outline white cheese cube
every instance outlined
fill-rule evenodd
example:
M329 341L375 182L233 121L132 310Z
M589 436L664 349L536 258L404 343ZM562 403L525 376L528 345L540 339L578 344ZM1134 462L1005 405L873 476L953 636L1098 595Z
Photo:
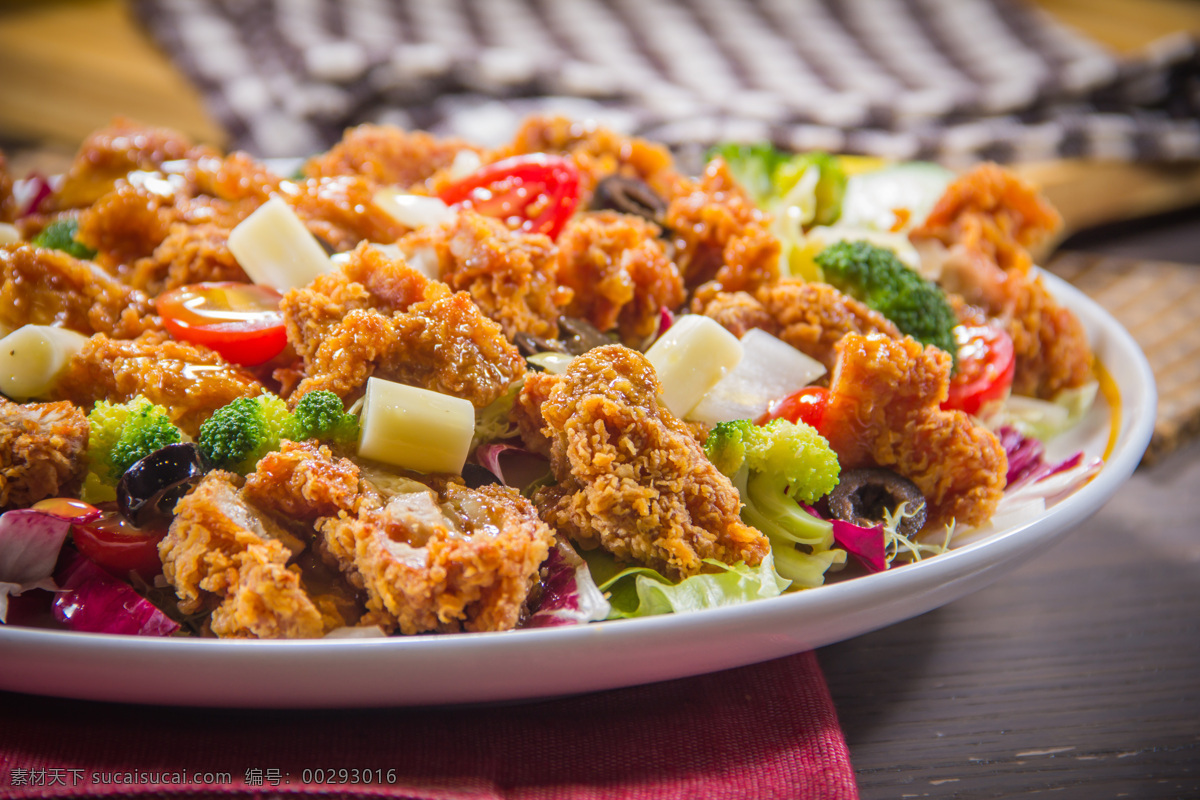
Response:
M372 377L368 381L360 418L360 433L358 452L362 457L425 473L460 473L467 457L474 431L475 417L474 407L469 401L432 391Z
M785 397L815 380L826 372L825 365L761 329L751 329L741 339L744 355L739 364L711 389L689 413L687 418L709 424L740 419L757 419L766 411L771 401Z
M23 400L48 396L72 357L83 347L89 338L75 331L63 328L38 325L24 325L0 339L0 392L13 399Z
M741 361L744 351L738 339L714 320L703 315L689 314L680 317L649 349L645 355L657 372L662 388L661 400L672 413L681 418L687 414L711 388Z
M233 229L229 235L228 246L238 263L254 283L271 287L281 292L306 286L319 275L336 269L328 255L288 204L278 197L272 197Z

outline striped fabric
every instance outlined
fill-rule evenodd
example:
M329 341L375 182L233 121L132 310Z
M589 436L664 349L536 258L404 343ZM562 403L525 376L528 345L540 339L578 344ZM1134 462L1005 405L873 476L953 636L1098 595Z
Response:
M1020 0L135 0L135 9L161 45L202 90L238 146L264 156L304 154L329 146L347 125L371 121L425 128L486 143L505 140L521 116L540 109L600 118L614 127L678 145L770 139L780 146L939 160L956 166L984 158L1008 161L1069 157L1169 161L1200 158L1200 49L1183 35L1161 40L1137 59L1123 61Z

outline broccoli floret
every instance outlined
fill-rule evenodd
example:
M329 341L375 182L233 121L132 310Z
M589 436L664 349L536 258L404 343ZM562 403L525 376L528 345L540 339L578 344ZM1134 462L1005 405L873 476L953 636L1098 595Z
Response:
M88 416L89 430L89 448L88 453L90 470L103 482L115 484L129 467L146 456L168 445L182 441L181 430L172 423L166 409L138 396L127 403L117 404L99 401Z
M75 238L79 225L78 221L74 219L61 219L51 223L35 236L32 243L38 247L63 251L78 259L91 259L96 255L96 251L79 242Z
M840 470L836 455L822 436L811 425L776 419L760 427L747 420L718 423L705 443L706 454L718 469L730 478L739 491L743 503L742 518L773 540L807 545L814 550L826 550L832 543L832 526L805 511L799 503L813 503L837 486Z
M956 359L957 349L953 329L958 323L954 313L941 289L903 264L892 251L863 241L834 243L816 256L816 263L821 267L825 280L836 288L860 300L892 321L902 333L909 335L924 344L937 346Z
M322 390L307 393L299 400L293 412L294 435L301 439L317 438L330 440L342 444L349 444L356 441L359 433L359 421L356 416L345 412L343 401L334 392Z
M284 401L275 395L265 394L250 398L240 398L219 409L201 426L198 447L205 459L214 467L246 474L252 471L260 458L278 448L282 438L295 438L295 422Z
M730 143L723 143L710 148L707 154L708 161L718 156L725 161L734 177L738 182L757 203L761 204L777 193L774 182L776 169L788 160L789 154L779 150L769 143L746 144Z

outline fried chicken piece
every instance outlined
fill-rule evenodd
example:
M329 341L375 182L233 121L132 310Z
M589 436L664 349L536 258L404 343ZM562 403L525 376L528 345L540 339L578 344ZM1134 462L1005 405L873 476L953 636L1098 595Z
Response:
M142 292L127 287L93 264L76 259L65 252L40 248L28 244L0 247L0 323L12 329L26 324L57 325L87 334L100 333L119 338L129 338L159 327L151 300Z
M194 225L178 223L171 226L169 233L149 256L138 259L124 279L127 283L152 295L157 295L177 287L203 282L251 282L228 247L229 229L213 224L200 224Z
M314 441L298 442L284 440L278 450L269 453L258 462L254 472L247 478L244 489L247 499L264 509L293 520L314 521L320 517L335 516L341 511L351 511L356 507L360 492L358 467L347 459L334 457L329 448Z
M597 182L610 175L618 174L643 180L661 195L668 196L682 177L674 170L671 153L662 145L638 138L628 137L601 126L594 121L577 121L561 116L539 116L528 117L521 125L510 144L493 154L493 159L533 153L550 153L570 156L580 173L580 207L587 208Z
M939 281L947 291L962 295L967 302L978 305L1003 325L1013 338L1016 361L1015 393L1051 398L1063 389L1080 386L1090 378L1093 357L1085 330L1072 313L1053 298L1035 273L1028 249L1048 238L1061 224L1061 218L1030 184L996 164L984 164L953 182L923 224L909 235L916 246L942 266Z
M361 508L356 517L346 514L322 519L317 525L328 557L335 561L354 585L366 591L368 612L360 622L410 634L432 631L496 631L514 628L553 541L553 532L539 519L535 508L513 488L492 485L472 490L454 481L445 481L437 494L429 489L397 493L380 504Z
M0 397L0 509L26 507L44 498L74 495L86 471L86 452L90 427L82 410L67 402L17 404Z
M718 158L710 161L700 182L681 181L670 199L665 222L672 234L676 253L675 259L689 291L713 279L725 291L752 290L763 284L774 282L779 276L780 243L770 231L770 217L753 203L733 177L724 161Z
M451 293L446 285L429 279L402 261L390 259L376 249L361 244L338 273L323 275L306 288L289 291L282 304L290 341L304 361L306 374L293 397L321 389L333 391L349 403L361 396L371 375L463 398L480 408L499 398L512 382L524 374L524 361L515 347L505 338L499 325L486 317L465 292Z
M465 210L458 214L456 220L443 226L428 227L406 235L398 244L404 253L432 252L438 266L438 278L454 290L467 292L484 313L499 324L509 339L520 331L551 338L557 335L557 320L563 307L571 298L571 290L558 284L555 244L546 236L511 231L499 220Z
M176 505L175 516L165 538L159 544L164 576L180 597L179 609L188 614L212 608L211 629L217 636L233 638L316 638L346 623L342 619L324 615L302 584L300 568L287 565L303 548L303 544L268 515L253 506L238 485L240 478L232 473L212 471Z
M170 198L121 181L113 189L80 213L78 230L75 239L97 251L94 261L113 273L119 273L121 267L151 254L167 236L178 215Z
M849 333L839 342L830 385L830 398L821 427L844 469L873 466L890 469L914 482L925 496L927 507L926 530L937 530L952 520L964 526L977 526L991 517L1006 485L1007 461L1005 451L994 435L964 412L943 410L938 406L948 395L951 360L948 354L933 346L925 347L910 337L897 339L878 334L864 335Z
M194 145L188 137L178 131L166 128L143 126L128 120L118 118L108 127L95 131L84 140L61 186L53 199L57 209L84 207L91 204L112 190L116 182L133 170L152 170L169 161L193 159L216 154L211 148Z
M686 425L658 403L660 388L654 369L641 353L616 344L591 350L575 358L564 376L540 376L526 388L546 397L536 406L543 420L542 432L551 442L551 465L558 484L539 489L533 497L547 523L588 549L601 547L622 560L645 564L675 579L703 572L705 558L758 565L770 549L766 536L741 521L739 492L710 462ZM533 404L523 397L522 406L528 410Z
M657 330L661 308L675 309L683 302L685 295L679 270L667 255L657 226L639 217L611 212L579 214L570 220L558 238L558 260L559 280L575 292L567 311L570 315L587 319L602 332L617 327L622 341L631 346L639 345Z
M691 312L704 315L713 319L740 339L751 329L760 329L777 336L779 327L777 321L753 295L747 292L723 292L714 284L708 284L699 288L694 295L690 305Z
M311 232L338 252L350 250L362 241L393 243L409 230L376 204L373 199L376 187L364 178L353 176L342 176L329 178L311 178L294 184L289 182L287 191L281 191L281 195L293 208Z
M151 332L131 340L115 340L98 333L71 359L55 390L57 396L90 409L96 401L126 402L139 395L166 408L173 422L191 437L197 436L201 425L213 412L240 397L256 396L264 392L263 386L248 372L225 361L215 352L203 347L169 339L164 334Z
M440 139L426 132L412 132L390 126L364 124L346 130L341 141L326 152L310 159L304 166L304 174L311 178L330 178L348 175L362 176L375 185L386 185L409 189L421 184L441 170L448 168L461 151L480 152L479 148L457 139Z

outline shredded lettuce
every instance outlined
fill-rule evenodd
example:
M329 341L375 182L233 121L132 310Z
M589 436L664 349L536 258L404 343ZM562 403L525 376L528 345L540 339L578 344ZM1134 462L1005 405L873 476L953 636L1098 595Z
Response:
M1098 392L1099 384L1094 380L1076 388L1063 390L1052 400L1048 401L1025 396L1013 395L995 412L985 420L985 424L994 431L1007 427L1013 428L1025 436L1043 441L1047 441L1077 425L1092 407Z
M595 550L582 553L601 592L607 593L611 608L608 619L639 617L670 613L679 613L739 604L753 600L781 595L791 582L777 575L770 552L759 566L751 567L741 563L731 566L712 559L705 559L704 563L720 571L711 573L704 573L673 582L652 568L644 567L626 567L605 551Z

